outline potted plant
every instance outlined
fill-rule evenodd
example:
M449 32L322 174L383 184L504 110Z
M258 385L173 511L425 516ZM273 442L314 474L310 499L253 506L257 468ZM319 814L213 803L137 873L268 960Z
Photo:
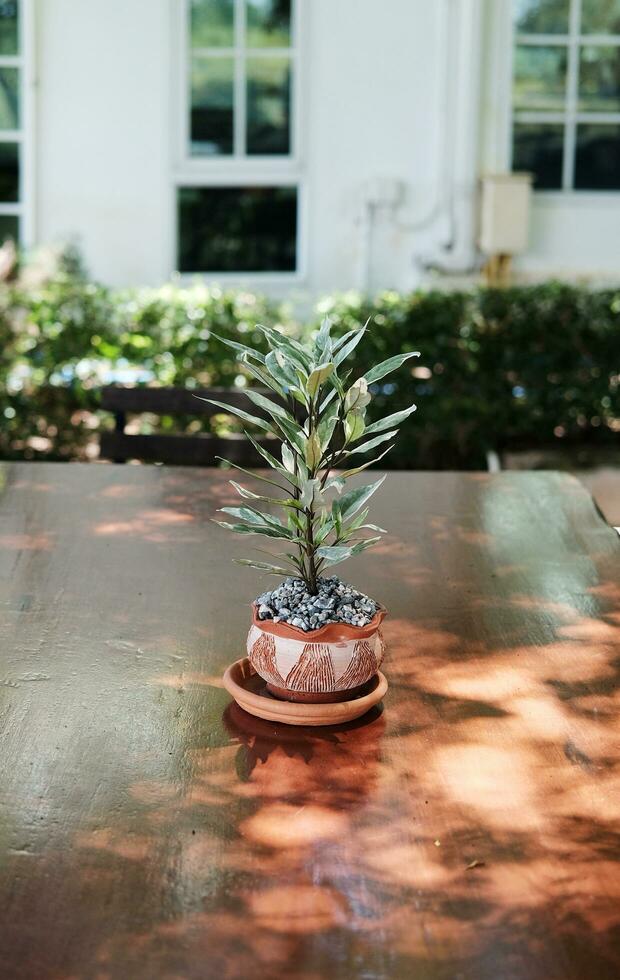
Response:
M247 647L250 664L277 698L305 702L343 701L360 696L382 662L383 648L380 625L387 611L375 600L357 591L331 572L332 568L380 542L383 529L368 521L368 502L386 477L347 490L347 481L378 461L392 448L398 427L415 409L415 405L367 425L365 418L374 385L419 352L401 353L385 360L352 382L344 364L364 336L367 325L336 339L331 337L331 322L325 318L312 343L302 344L273 328L259 326L271 350L265 355L240 343L218 338L236 351L245 368L275 399L249 387L245 391L250 402L261 410L261 418L219 401L207 400L264 432L267 438L258 440L246 431L247 437L272 471L270 475L250 472L233 463L228 464L260 481L265 487L262 494L230 480L242 500L239 506L220 509L232 520L217 520L222 527L243 535L257 535L283 542L280 560L233 559L238 563L283 579L274 589L262 593L253 604ZM364 458L386 442L388 446L368 460Z

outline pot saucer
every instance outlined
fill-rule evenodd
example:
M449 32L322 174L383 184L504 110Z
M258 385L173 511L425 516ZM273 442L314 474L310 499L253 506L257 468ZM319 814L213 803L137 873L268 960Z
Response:
M284 701L275 698L268 692L266 683L254 670L250 664L248 658L244 657L229 666L223 676L224 686L240 707L252 715L271 721L292 725L310 726L337 725L360 717L383 698L388 688L387 680L380 670L365 686L364 693L354 699L335 703L303 703Z

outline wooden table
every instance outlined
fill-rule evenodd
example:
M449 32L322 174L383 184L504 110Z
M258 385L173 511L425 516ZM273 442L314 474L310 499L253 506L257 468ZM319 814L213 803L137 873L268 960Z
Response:
M575 479L552 474L393 474L377 498L375 520L393 531L371 559L351 562L345 575L389 606L387 672L391 685L383 711L345 729L301 730L255 720L232 705L219 680L224 666L243 653L250 599L264 583L229 562L245 546L208 521L230 494L224 473L126 466L17 464L1 467L0 520L0 975L3 980L104 980L397 978L463 980L603 980L620 977L620 771L618 729L620 665L620 543Z

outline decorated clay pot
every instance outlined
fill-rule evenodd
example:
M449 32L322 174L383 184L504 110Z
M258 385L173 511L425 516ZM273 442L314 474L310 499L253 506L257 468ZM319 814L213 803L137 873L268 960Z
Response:
M292 701L323 702L347 700L358 696L380 667L384 654L384 645L380 625L387 612L381 608L366 627L359 627L332 622L317 630L306 632L286 623L258 619L256 606L252 605L253 621L247 638L247 654L252 667L267 683L268 690L277 697Z

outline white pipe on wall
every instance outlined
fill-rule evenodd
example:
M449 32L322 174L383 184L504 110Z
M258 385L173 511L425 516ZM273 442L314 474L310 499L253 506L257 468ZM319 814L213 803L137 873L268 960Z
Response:
M396 215L405 195L396 191L396 181L378 178L367 182L360 191L358 216L357 283L361 291L369 292L373 284L373 249L377 223L380 216L388 213L397 231L417 235L436 226L437 244L427 252L414 254L414 260L420 268L456 274L473 271L479 264L476 246L479 158L483 6L484 0L437 0L437 50L442 60L442 71L438 72L436 150L438 176L430 203L420 215L403 222Z
M482 37L482 0L448 0L448 37L444 48L450 95L448 100L449 108L444 120L447 137L445 143L445 163L448 171L446 199L444 207L449 229L448 240L430 252L416 257L417 263L427 270L433 269L449 273L470 272L478 266L476 239L479 161Z

